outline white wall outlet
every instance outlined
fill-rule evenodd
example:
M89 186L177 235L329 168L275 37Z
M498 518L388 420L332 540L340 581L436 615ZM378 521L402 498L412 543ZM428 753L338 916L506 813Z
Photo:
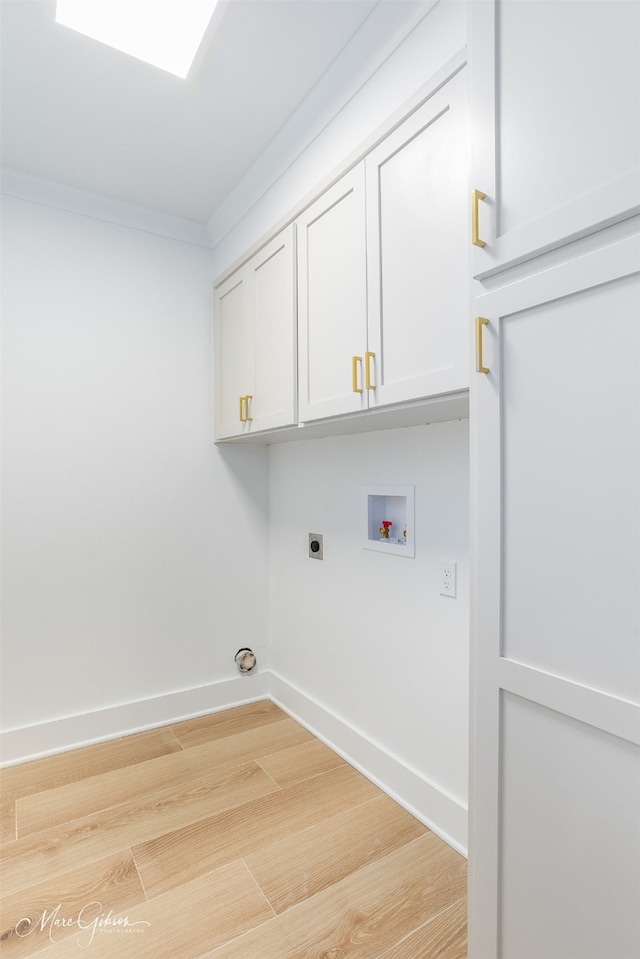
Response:
M454 562L441 562L440 567L440 595L456 598L457 564Z

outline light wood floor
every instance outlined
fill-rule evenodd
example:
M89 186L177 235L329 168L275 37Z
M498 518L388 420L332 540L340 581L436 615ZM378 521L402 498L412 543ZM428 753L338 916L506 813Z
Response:
M42 959L85 956L95 959L458 959L466 956L466 861L271 702L265 701L2 770L2 852L1 949L4 959L35 955Z

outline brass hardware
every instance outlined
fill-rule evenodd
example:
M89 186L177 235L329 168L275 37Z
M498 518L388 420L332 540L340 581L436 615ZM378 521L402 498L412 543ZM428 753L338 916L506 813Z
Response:
M371 361L375 356L375 352L367 351L365 354L365 385L367 390L375 390L375 384L372 383L371 370Z
M479 316L475 318L475 334L476 356L476 371L479 373L487 374L491 371L483 365L483 340L482 327L489 324L489 319Z
M362 356L352 356L352 391L355 393L362 393L363 389L358 387L358 363L362 363Z
M485 248L486 244L479 236L479 201L483 200L487 197L484 193L478 190L474 189L472 193L472 244L481 248Z
M249 414L249 404L252 399L252 395L247 395L239 397L239 417L241 423L252 422L252 418Z

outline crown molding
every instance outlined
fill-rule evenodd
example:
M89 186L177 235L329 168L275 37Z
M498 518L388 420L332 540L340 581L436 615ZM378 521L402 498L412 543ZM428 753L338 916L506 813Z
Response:
M0 192L5 195L83 216L211 249L211 239L206 224L182 218L119 200L80 190L57 182L44 179L17 171L2 168Z

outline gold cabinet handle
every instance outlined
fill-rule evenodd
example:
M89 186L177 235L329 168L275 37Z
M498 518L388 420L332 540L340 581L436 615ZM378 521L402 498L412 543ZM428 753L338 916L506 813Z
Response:
M371 360L375 358L375 352L367 351L365 354L365 385L367 390L375 390L376 386L372 382Z
M489 324L489 319L478 316L475 319L475 335L476 357L476 370L478 373L487 374L490 372L489 368L483 365L483 338L482 327Z
M240 422L246 422L246 416L244 413L244 405L246 397L242 396L239 399L239 418Z
M481 248L485 248L486 244L479 236L479 202L485 199L486 195L481 191L474 189L472 193L472 244Z
M245 422L252 422L252 417L250 414L250 404L253 398L252 395L246 395L244 399L245 399L245 408L246 412L245 417Z
M362 388L358 387L358 363L362 363L362 356L352 356L352 391L355 393L361 393L363 392Z

